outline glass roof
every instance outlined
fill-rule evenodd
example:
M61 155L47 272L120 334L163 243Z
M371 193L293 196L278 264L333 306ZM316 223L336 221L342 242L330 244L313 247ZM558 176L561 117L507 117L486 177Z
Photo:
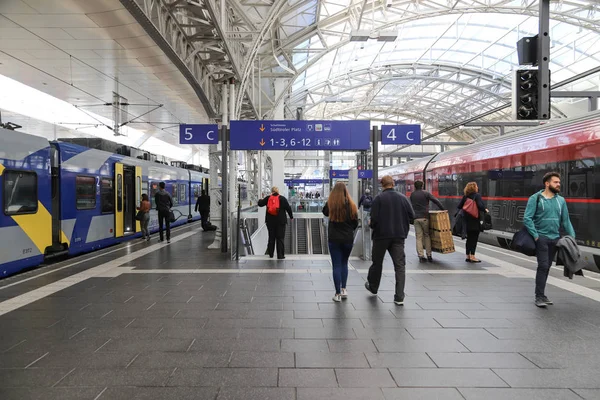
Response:
M274 53L263 56L262 72L272 76L262 80L263 104L272 104L272 109L262 109L266 117L271 117L278 104L283 101L291 118L297 107L303 107L305 118L338 119L369 118L377 122L422 123L425 135L506 104L510 99L512 73L519 68L515 43L525 36L533 36L538 32L537 2L488 0L482 1L441 0L423 1L312 0L294 3L294 7L302 12L292 19L282 16L280 29L283 33ZM555 84L600 65L600 22L597 17L599 8L597 1L560 1L551 3L551 81ZM456 130L449 133L456 140L469 140L497 132L496 128L485 128L477 131ZM568 90L598 90L600 82L597 74L569 86ZM553 117L565 117L559 102L573 102L567 99L555 99ZM275 94L273 79L286 79L287 90ZM366 41L351 41L351 35L359 36L365 32L372 38ZM509 119L506 114L498 113L491 118ZM377 37L391 36L390 41L380 41Z

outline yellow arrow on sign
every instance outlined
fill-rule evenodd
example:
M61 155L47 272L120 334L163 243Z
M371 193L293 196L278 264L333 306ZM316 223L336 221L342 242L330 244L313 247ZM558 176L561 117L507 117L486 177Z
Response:
M264 124L261 124L261 127L259 128L261 132L264 132L265 129Z
M263 146L267 143L264 141L264 138L261 138L261 141L258 143L262 146Z

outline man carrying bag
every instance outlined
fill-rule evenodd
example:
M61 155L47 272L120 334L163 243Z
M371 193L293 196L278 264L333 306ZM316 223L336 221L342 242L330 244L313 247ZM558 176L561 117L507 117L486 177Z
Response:
M545 288L550 268L555 256L557 243L560 238L560 232L561 228L574 239L575 232L571 223L565 199L560 194L560 175L555 172L549 172L542 177L545 189L531 196L528 201L523 221L525 227L535 244L535 253L538 265L536 274L535 297L535 306L542 307L553 304L545 295ZM522 230L520 239L516 233L515 240L524 241Z

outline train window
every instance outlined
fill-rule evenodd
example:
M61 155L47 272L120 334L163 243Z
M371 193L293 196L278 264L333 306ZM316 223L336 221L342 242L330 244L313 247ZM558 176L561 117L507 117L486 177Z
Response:
M122 212L123 210L123 177L120 173L117 176L117 212Z
M147 194L148 196L148 182L146 181L142 181L141 193L143 194Z
M5 170L3 174L4 180L3 190L4 206L4 215L36 214L38 207L37 175L35 172L23 171L17 171Z
M196 198L200 196L200 185L198 184L194 184L193 189L194 187L194 198Z
M179 204L178 187L176 183L175 183L172 185L171 192L173 204L175 206L177 206Z
M101 178L101 209L102 213L114 213L114 201L115 197L114 192L113 180L108 178Z
M96 178L88 176L76 176L76 206L77 210L84 210L95 209L96 205Z
M186 203L187 201L187 185L185 184L180 184L180 200L181 202Z
M159 183L157 182L151 182L150 185L150 200L152 208L156 207L155 206L155 196L156 194L159 190Z

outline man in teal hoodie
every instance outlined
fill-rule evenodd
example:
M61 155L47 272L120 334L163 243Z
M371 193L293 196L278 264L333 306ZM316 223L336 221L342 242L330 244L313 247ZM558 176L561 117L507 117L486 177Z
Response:
M566 234L575 238L575 232L571 223L565 199L559 195L560 189L560 175L555 172L549 172L542 177L545 189L531 196L528 201L523 221L525 226L536 242L537 267L535 293L535 306L542 307L553 304L545 295L545 288L550 268L554 258L561 227Z

